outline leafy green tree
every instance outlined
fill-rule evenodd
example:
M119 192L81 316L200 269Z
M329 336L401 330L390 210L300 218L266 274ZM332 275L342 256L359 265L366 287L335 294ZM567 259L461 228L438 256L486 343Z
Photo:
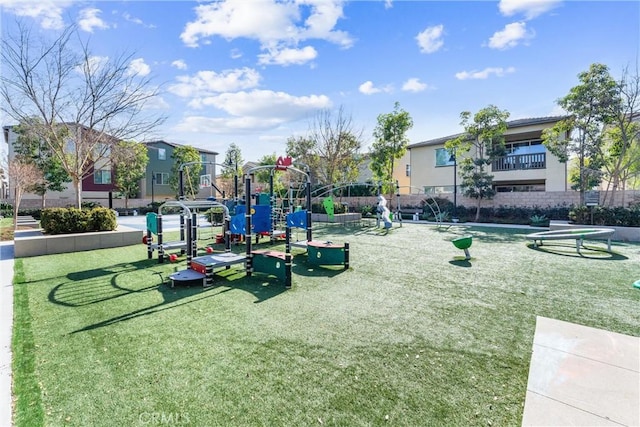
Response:
M175 191L177 196L180 196L179 179L179 170L182 165L188 163L195 163L183 167L183 186L184 196L190 195L191 199L195 199L199 191L200 178L200 174L202 170L201 157L199 151L191 146L186 145L176 147L172 154L173 164L169 181L171 188Z
M133 141L121 141L116 146L112 152L112 160L115 167L115 183L116 187L120 193L125 199L125 208L128 208L128 204L129 198L136 197L139 190L141 179L145 177L147 165L149 160L146 145Z
M46 193L50 191L62 191L66 188L65 184L71 182L69 175L65 170L60 160L51 150L48 144L45 143L29 124L34 123L36 127L40 124L38 118L32 118L28 121L24 122L13 128L14 132L18 135L13 147L16 157L20 157L24 162L33 163L42 173L42 180L34 183L28 189L28 191L39 195L42 201L41 207L45 209L46 203Z
M491 199L495 194L493 187L493 175L488 174L488 169L493 161L505 155L504 133L508 130L506 121L510 114L505 110L501 110L492 104L478 111L475 115L467 111L461 113L461 125L464 129L464 133L457 138L445 142L445 148L451 152L455 153L457 161L460 166L461 184L462 193L466 196L477 200L475 222L479 220L481 204L483 199Z
M384 185L383 192L388 192L392 194L394 189L393 180L394 169L396 160L400 159L406 152L409 139L406 134L413 126L413 120L408 112L400 108L399 102L395 102L393 112L385 114L378 115L377 120L377 125L373 133L375 140L372 146L370 167L376 179L381 181Z
M269 184L271 174L273 174L273 194L284 195L286 187L283 181L284 172L273 169L266 168L257 170L255 174L255 181L264 184ZM275 166L277 161L277 157L275 153L262 156L258 161L258 166ZM263 188L265 193L269 188Z
M225 154L224 164L226 167L222 169L221 177L225 180L226 184L223 187L227 193L231 194L234 189L235 184L234 180L236 176L238 179L237 183L238 189L237 187L238 194L242 194L242 180L243 172L242 170L244 161L242 157L241 149L235 143L231 143Z
M620 100L618 87L615 80L611 76L607 66L596 63L591 65L588 71L582 72L578 75L580 84L570 89L569 94L557 101L558 105L568 112L570 116L558 122L554 127L544 130L542 136L544 146L562 162L566 162L570 157L575 156L578 160L578 179L577 186L580 192L580 204L584 205L585 192L593 187L594 179L599 183L601 179L601 168L604 162L603 155L603 130L605 126L613 121L615 111Z
M296 161L304 164L308 167L312 177L318 177L321 160L316 147L316 141L308 137L299 136L297 137L289 137L286 142L286 155L292 157Z

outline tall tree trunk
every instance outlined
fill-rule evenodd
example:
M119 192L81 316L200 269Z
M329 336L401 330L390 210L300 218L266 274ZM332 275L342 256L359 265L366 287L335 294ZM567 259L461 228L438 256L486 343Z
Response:
M73 185L75 190L76 206L79 209L81 209L82 203L82 180L76 177L72 177Z
M14 198L13 219L13 226L14 230L17 230L18 226L17 227L17 222L19 207L22 196L22 192L20 191L16 188L14 191Z
M480 212L482 200L479 196L476 208L476 212L474 222L478 222L480 217Z

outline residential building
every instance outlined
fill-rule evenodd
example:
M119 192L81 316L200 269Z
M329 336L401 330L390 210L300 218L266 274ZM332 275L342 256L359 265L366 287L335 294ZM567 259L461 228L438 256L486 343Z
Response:
M82 180L82 196L83 200L92 200L97 201L106 206L109 200L109 195L115 191L114 176L115 172L109 160L104 158L109 156L107 147L107 153L102 155L103 159L91 166L89 171ZM75 193L72 183L68 183L65 190L58 192L48 192L45 194L46 200L48 206L63 206L75 204ZM19 135L14 130L15 125L3 126L3 136L8 148L8 160L11 161L15 156L15 144ZM42 197L36 194L25 193L22 199L21 206L34 208L42 206ZM67 143L72 150L75 139L80 133L88 131L86 127L78 124L65 124L70 130L70 137ZM13 198L12 189L10 179L8 183L9 189L8 200ZM93 148L100 148L105 146L96 141ZM111 138L109 135L105 138Z
M507 130L505 136L507 155L493 162L488 171L494 176L493 183L495 189L498 193L505 192L563 192L568 190L567 164L559 161L557 157L550 153L542 143L542 131L555 125L563 116L521 119L507 122ZM458 134L421 142L409 145L410 157L409 167L411 187L419 189L426 193L453 193L454 187L459 193L461 177L457 158L443 146L446 142L459 136Z
M153 202L161 202L170 199L175 199L177 194L171 187L169 183L174 163L173 154L174 150L181 145L162 140L144 143L147 148L149 161L147 167L147 172L140 189L140 198L144 199L148 199ZM195 147L199 151L202 164L200 175L200 188L195 189L187 188L184 189L187 194L193 191L197 193L197 198L220 197L215 185L215 178L217 173L216 164L216 156L220 153Z

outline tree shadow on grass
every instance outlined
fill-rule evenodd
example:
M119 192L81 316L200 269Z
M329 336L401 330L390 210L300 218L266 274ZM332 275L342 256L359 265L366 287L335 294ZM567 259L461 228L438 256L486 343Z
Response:
M162 302L145 307L86 326L71 332L73 334L92 330L141 317L155 314L165 310L172 309L218 296L224 293L235 290L239 290L251 293L256 299L255 303L260 303L285 291L284 285L280 283L266 282L257 278L244 278L244 273L242 273L243 278L238 277L238 271L226 270L222 276L225 280L219 281L213 286L203 289L200 283L196 286L188 286L171 287L161 279L156 284L143 288L143 292L154 290L160 292L162 296ZM139 290L133 290L128 294L120 295L131 295ZM112 281L118 279L114 277Z
M608 252L605 248L590 246L582 246L579 254L574 243L562 243L558 242L550 243L546 242L542 245L537 246L533 243L528 243L527 247L532 250L539 252L556 255L574 258L583 258L604 261L621 261L626 260L629 258L616 252Z
M172 288L168 282L168 275L185 266L167 265L159 265L154 259L129 263L122 263L106 268L100 268L67 274L69 280L54 286L48 294L48 299L51 303L73 308L77 308L95 304L104 303L121 298L139 295L150 292L159 292L162 297L162 302L134 310L128 313L84 327L74 332L80 332L155 313L208 298L236 289L250 293L255 297L258 304L285 291L285 286L275 278L270 278L265 282L262 277L254 278L247 278L243 269L235 269L221 270L214 275L214 286L203 289L201 280Z

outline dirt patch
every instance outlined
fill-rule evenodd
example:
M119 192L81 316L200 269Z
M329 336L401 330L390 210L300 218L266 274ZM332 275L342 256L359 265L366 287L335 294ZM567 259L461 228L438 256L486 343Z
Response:
M13 240L14 238L14 230L12 225L8 227L0 227L0 240L2 241ZM17 229L20 230L33 230L33 227L27 226L21 226L19 225Z

